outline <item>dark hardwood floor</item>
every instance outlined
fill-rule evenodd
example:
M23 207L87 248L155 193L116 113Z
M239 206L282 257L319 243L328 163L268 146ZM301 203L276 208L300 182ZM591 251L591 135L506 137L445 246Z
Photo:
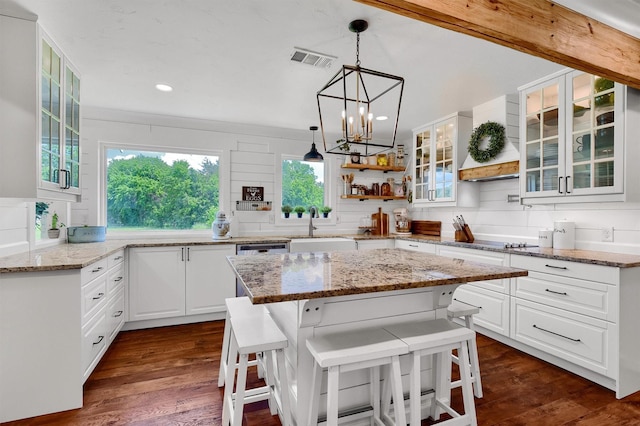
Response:
M7 426L44 425L220 425L223 391L217 387L219 360L223 329L223 321L127 332L122 331L84 386L84 408L3 424ZM640 392L621 400L616 400L614 393L602 387L483 336L479 335L478 342L485 398L476 400L479 425L513 426L518 425L573 425L603 426L640 425ZM267 426L280 424L277 417L272 417L265 403L258 403L245 409L245 425Z

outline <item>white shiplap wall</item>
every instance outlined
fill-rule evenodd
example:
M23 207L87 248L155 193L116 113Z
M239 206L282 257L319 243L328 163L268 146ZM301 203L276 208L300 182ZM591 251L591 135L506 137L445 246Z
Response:
M224 193L229 195L222 201L223 208L231 213L243 185L264 186L267 198L274 197L279 183L276 172L283 154L303 156L310 147L309 130L281 129L110 111L87 109L83 123L83 202L71 205L71 219L66 221L68 225L101 224L100 152L99 147L102 142L121 143L125 142L151 146L191 146L197 149L215 149L227 154L221 166L221 179ZM576 244L578 248L640 254L640 203L581 204L537 206L528 207L507 202L507 194L518 194L518 179L490 182L477 182L480 195L480 207L471 209L445 208L426 208L412 211L412 218L423 220L440 220L443 224L443 235L453 237L453 229L450 225L453 216L462 213L470 224L477 238L536 242L538 229L552 226L554 220L567 219L576 222ZM343 200L339 198L342 186L339 178L342 156L327 156L326 165L332 169L332 176L327 182L331 192L333 211L329 220L315 220L319 234L355 233L361 217L371 215L379 206L391 217L393 208L405 206L403 202L382 202ZM308 218L280 220L279 207L270 212L237 212L232 217L235 235L304 235L308 229ZM0 256L29 249L28 203L22 200L0 199ZM383 182L389 175L378 172L356 172L356 182L369 185L373 182ZM600 242L603 226L614 226L614 243Z

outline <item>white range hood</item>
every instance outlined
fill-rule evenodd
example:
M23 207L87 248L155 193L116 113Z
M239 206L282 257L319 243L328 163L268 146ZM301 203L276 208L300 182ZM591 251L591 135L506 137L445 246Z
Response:
M468 153L459 172L459 180L474 181L481 181L514 178L518 177L520 156L519 149L519 97L516 93L502 96L473 108L473 127L475 128L488 121L496 122L505 126L506 139L504 148L495 158L485 163L477 163Z

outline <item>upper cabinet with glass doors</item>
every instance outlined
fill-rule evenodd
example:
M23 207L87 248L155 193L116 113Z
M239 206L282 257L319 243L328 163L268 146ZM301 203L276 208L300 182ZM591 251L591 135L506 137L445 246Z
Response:
M457 176L459 167L464 160L466 153L466 146L469 140L472 129L472 118L458 114L454 114L434 122L420 127L413 130L414 139L413 162L413 205L437 205L441 206L464 205L476 205L477 197L469 197L466 192L475 190L468 182L458 182Z
M3 63L3 73L0 82L0 91L3 95L3 113L0 119L0 137L3 141L0 158L0 197L78 201L81 193L80 178L80 78L78 72L55 44L34 21L6 16L0 16L0 37L13 42L0 44L0 53Z
M638 173L633 170L633 163L628 163L629 155L637 162L640 151L636 136L639 128L638 121L639 92L607 79L577 71L565 70L547 79L540 81L521 89L521 197L526 204L545 203L618 201L637 199L638 190L631 185Z

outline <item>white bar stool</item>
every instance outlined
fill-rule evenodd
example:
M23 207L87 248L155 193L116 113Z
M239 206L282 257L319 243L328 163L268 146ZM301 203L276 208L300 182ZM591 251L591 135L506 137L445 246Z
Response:
M469 364L463 362L460 366L461 385L463 394L464 414L457 413L450 405L450 399L451 351L456 348L461 359L468 359L468 343L475 338L475 332L445 319L439 319L430 321L419 321L402 323L384 327L388 331L403 341L408 345L412 361L410 371L410 426L421 426L421 357L427 355L434 355L433 374L435 395L431 405L430 416L435 420L439 420L442 409L453 417L437 424L439 425L468 425L477 426L477 420L474 402ZM389 399L389 394L382 395L386 403ZM394 397L394 401L404 401Z
M478 314L481 308L455 300L447 307L447 315L450 320L454 318L459 318L463 319L467 328L474 331L473 315ZM478 352L476 340L475 339L470 343L469 350L472 379L474 391L474 395L478 398L482 398L483 396ZM461 387L461 380L451 381L451 388ZM454 363L459 364L459 357L452 355L452 359Z
M308 425L318 425L318 409L320 397L323 367L328 369L327 382L327 426L334 426L338 425L338 408L339 374L345 372L362 369L370 369L370 402L373 409L373 420L378 424L384 424L380 416L380 366L388 366L387 374L391 380L385 380L385 386L390 381L394 399L403 400L399 355L408 353L407 345L383 329L378 328L334 333L314 337L307 340L306 345L315 360L311 394L311 406L309 413ZM406 415L404 410L395 410L395 425L406 425Z
M224 386L227 373L227 369L229 364L229 350L231 331L231 317L234 316L240 318L251 318L260 317L268 313L266 309L263 305L253 305L247 296L239 297L225 299L226 310L226 314L219 373L218 387ZM255 366L262 357L262 354L256 354L256 359L248 362L248 366ZM263 365L258 366L258 377L262 378L263 374ZM238 367L234 359L234 368Z
M229 361L239 358L237 379L234 393L234 382L236 369L227 367L227 372L223 404L222 426L241 426L245 404L261 401L268 400L272 415L280 414L283 426L292 426L288 379L285 361L284 350L288 345L287 339L270 315L265 313L262 317L245 318L234 316L230 318L231 323L229 355ZM249 354L254 354L264 352L266 375L266 386L246 390L246 383ZM277 375L273 371L273 363L274 357L276 361Z

